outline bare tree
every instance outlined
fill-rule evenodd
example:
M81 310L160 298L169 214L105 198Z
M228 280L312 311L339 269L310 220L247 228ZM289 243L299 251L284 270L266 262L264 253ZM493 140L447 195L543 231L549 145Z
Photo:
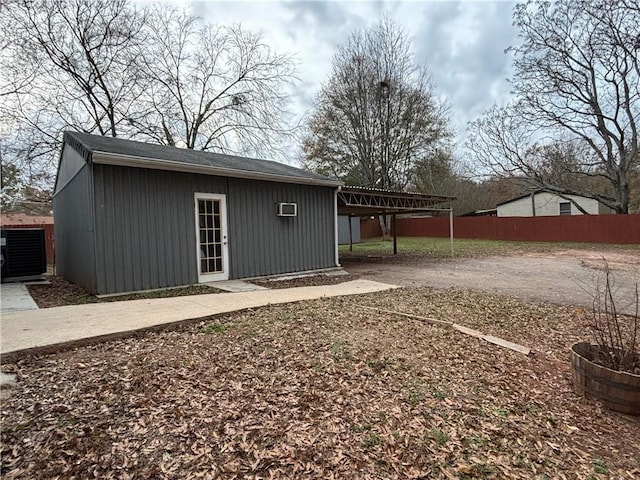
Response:
M50 184L61 141L61 133L65 128L111 136L119 135L129 125L123 121L131 116L143 87L140 83L134 46L139 41L144 16L130 7L127 0L9 0L0 11L0 25L4 31L8 49L2 56L1 84L9 87L3 93L0 111L2 116L3 144L7 147L5 156L18 165L30 184L37 178Z
M500 108L494 107L469 126L470 135L466 145L471 157L475 159L495 177L510 181L522 191L536 191L541 190L553 193L570 202L583 214L587 214L583 207L568 195L581 195L596 199L605 204L613 201L610 182L596 170L585 166L586 161L591 155L590 146L574 137L554 138L542 137L542 133L531 126L519 112L520 109L512 105ZM532 137L537 137L538 141L531 141Z
M37 109L55 113L66 126L116 137L123 120L128 117L140 91L134 45L142 40L139 36L145 18L130 7L127 0L29 0L11 2L3 11L3 25L11 25L14 36L23 53L21 68L28 66L34 81L30 83L26 98L29 104L35 103ZM26 111L26 101L19 97L17 103L25 117L33 118L31 111Z
M633 1L580 1L562 0L557 2L529 2L517 5L514 11L514 22L520 31L521 44L508 50L514 54L515 73L512 82L515 102L505 107L493 109L470 125L469 153L482 164L503 176L526 176L535 187L560 194L578 194L596 199L619 213L628 213L630 194L629 176L639 167L638 126L640 122L640 7ZM578 147L581 155L562 166L566 174L604 179L600 189L592 190L593 182L582 182L590 188L573 188L541 173L541 166L553 160L558 147L567 144ZM555 155L556 160L564 157Z
M239 26L226 27L206 24L184 12L166 8L156 10L147 25L148 39L140 57L144 59L144 74L151 86L141 100L149 105L150 114L130 121L144 137L163 144L183 146L192 149L239 152L256 152L277 149L279 140L292 132L285 122L286 84L293 80L294 66L291 57L274 53L262 40L260 35L245 31Z
M23 47L19 42L14 41L10 33L10 23L6 21L8 17L6 14L7 5L0 4L0 27L2 31L0 34L0 100L5 101L3 97L20 94L26 92L34 78L37 70L25 54Z
M283 90L287 81L292 80L294 67L291 58L275 54L257 35L246 32L239 27L214 27L172 8L137 9L127 0L9 0L0 5L0 44L4 47L0 54L0 143L4 163L16 165L26 185L39 187L44 191L51 186L63 131L69 129L104 135L143 139L165 144L220 151L241 150L255 152L277 146L280 136L288 132L283 116L286 97Z
M334 58L332 75L319 94L314 111L308 123L308 133L303 143L303 163L316 171L333 175L352 185L397 190L405 189L412 180L418 161L425 161L435 155L437 148L447 144L450 137L446 107L439 101L425 68L418 67L413 61L410 43L405 33L388 18L368 30L354 33L346 44L340 48ZM383 231L388 232L388 225L382 222Z

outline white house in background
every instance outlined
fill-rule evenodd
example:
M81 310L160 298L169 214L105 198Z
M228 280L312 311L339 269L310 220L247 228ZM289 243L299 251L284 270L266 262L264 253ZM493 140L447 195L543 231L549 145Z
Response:
M545 216L572 215L582 215L582 213L569 199L573 200L583 208L587 213L597 215L614 213L613 210L594 199L589 198L577 195L564 195L565 199L556 194L542 191L536 191L520 196L504 202L497 205L497 217L522 217Z

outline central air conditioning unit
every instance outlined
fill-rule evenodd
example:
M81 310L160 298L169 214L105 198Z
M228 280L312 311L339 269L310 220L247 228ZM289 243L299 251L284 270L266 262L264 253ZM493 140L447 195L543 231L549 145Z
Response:
M293 217L297 216L297 203L277 203L277 216L286 217Z
M46 272L47 267L46 258L45 235L44 229L22 228L15 228L13 229L2 229L0 233L1 275L3 281L14 281L38 279Z

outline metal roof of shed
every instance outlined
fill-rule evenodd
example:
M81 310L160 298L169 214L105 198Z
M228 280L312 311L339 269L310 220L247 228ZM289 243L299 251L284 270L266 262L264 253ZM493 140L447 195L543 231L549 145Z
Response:
M83 155L85 161L94 163L185 172L290 183L336 187L342 185L340 181L305 170L273 161L193 150L110 137L67 131L64 135L64 142L70 145Z

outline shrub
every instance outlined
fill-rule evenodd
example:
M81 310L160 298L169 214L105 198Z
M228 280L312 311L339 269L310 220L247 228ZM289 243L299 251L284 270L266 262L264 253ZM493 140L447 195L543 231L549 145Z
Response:
M640 323L639 318L639 297L638 286L636 282L634 300L635 314L630 316L620 314L615 306L619 299L614 298L612 274L608 265L605 260L605 274L604 281L597 284L593 302L592 315L592 321L589 326L595 341L599 348L599 357L593 359L594 362L613 370L636 374L640 374L640 355L637 349Z

